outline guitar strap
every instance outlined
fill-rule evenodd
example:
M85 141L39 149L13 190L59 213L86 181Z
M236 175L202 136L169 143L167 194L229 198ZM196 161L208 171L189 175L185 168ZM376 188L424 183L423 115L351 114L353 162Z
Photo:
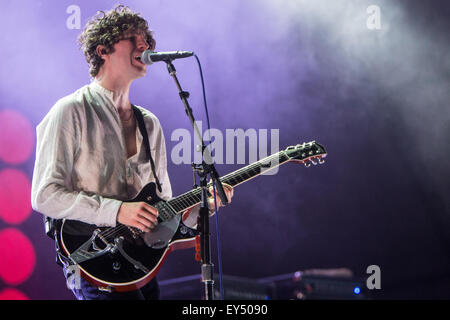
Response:
M142 136L143 136L143 142L145 146L146 150L147 157L150 159L151 168L154 176L155 177L155 181L158 188L159 192L163 192L162 191L161 185L158 178L156 174L155 166L151 153L150 145L148 135L145 124L143 116L141 112L136 106L132 105L133 111L138 123L138 126Z
M163 192L162 191L161 185L155 171L155 165L152 156L149 142L148 135L142 113L136 106L132 105L133 111L137 120L139 129L143 138L143 142L145 146L147 156L150 160L151 167L159 192ZM54 239L57 237L56 232L59 232L60 225L62 220L54 219L44 215L44 226L45 232L50 238Z

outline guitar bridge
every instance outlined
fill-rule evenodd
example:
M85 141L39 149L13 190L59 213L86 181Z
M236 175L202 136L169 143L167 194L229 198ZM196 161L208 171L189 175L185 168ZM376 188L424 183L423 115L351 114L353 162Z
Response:
M110 243L105 242L105 240L99 237L105 244L105 248L101 249L95 244L95 240L101 231L97 228L93 233L90 239L84 243L72 253L71 253L68 258L77 265L83 262L100 256L106 253L111 251L115 251L115 245ZM92 251L90 249L92 244Z
M76 264L79 264L86 261L103 255L109 252L114 253L118 251L121 255L137 269L147 274L149 271L141 262L134 259L130 256L124 251L123 246L124 237L120 236L120 237L114 239L114 243L110 243L106 242L104 238L99 234L101 230L96 229L93 233L90 239L85 242L77 249L73 253L69 255L69 259ZM101 240L105 242L106 247L101 249L94 243L97 237ZM136 232L137 236L140 234Z

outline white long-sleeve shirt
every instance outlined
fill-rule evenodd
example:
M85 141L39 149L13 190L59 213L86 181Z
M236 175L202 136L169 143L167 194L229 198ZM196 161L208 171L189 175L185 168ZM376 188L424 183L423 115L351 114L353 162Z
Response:
M57 219L67 218L101 226L115 226L117 213L123 201L132 199L147 183L155 181L139 128L136 129L137 145L137 154L127 159L127 151L120 118L112 99L113 93L94 81L58 101L36 128L37 136L36 159L33 175L31 200L33 209L47 216ZM173 196L167 169L167 161L165 141L162 129L156 116L147 110L137 106L142 111L147 130L156 173L161 184L162 192L157 194L165 201Z

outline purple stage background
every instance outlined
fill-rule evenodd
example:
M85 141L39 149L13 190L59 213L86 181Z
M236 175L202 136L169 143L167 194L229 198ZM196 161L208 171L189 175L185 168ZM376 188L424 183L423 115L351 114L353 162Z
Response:
M154 33L158 51L191 50L197 54L202 64L212 127L224 131L228 129L279 129L279 148L314 140L324 145L328 152L325 164L308 168L292 163L281 166L276 175L260 177L236 188L232 204L218 212L224 274L249 278L263 278L308 269L349 268L356 276L367 277L366 268L370 265L380 265L382 288L374 296L384 298L449 298L450 278L450 167L449 162L450 112L449 5L447 1L382 1L378 0L316 1L311 0L191 1L122 1L145 17ZM27 194L12 172L23 172L31 182L35 152L35 127L57 100L89 82L88 66L76 43L80 31L67 8L75 4L80 10L81 28L96 11L112 9L111 1L1 1L0 6L1 49L0 54L0 161L1 191L0 240L0 295L21 294L30 299L74 299L56 262L52 241L44 235L41 215L26 207L22 218L13 218L14 210L28 200L14 195L14 187ZM134 82L131 91L132 102L147 108L158 116L163 126L169 154L178 141L171 141L171 134L178 128L191 129L173 81L162 63L149 66L147 76ZM190 103L198 120L206 127L198 68L194 58L174 61L182 87L191 93ZM157 277L162 280L199 273L200 265L194 261L194 250L172 252ZM193 187L191 165L176 165L169 158L169 171L175 196ZM381 30L370 30L366 24L370 4L381 7ZM235 170L243 165L217 164L220 175ZM214 261L217 267L215 219L211 219ZM28 238L19 243L12 240L17 233ZM22 258L20 249L27 247L28 256Z

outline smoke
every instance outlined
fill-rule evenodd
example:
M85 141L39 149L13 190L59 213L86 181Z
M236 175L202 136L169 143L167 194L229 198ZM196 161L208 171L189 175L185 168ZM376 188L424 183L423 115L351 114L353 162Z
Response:
M440 9L433 9L422 1L364 0L258 0L248 1L232 0L217 2L198 0L188 1L163 0L157 1L128 1L124 3L145 16L156 37L158 51L191 50L199 56L202 64L212 128L221 129L280 129L280 148L311 140L321 141L329 151L329 162L320 168L300 171L298 166L283 165L277 175L261 177L256 181L237 187L233 205L221 210L221 232L225 257L230 265L226 273L250 275L256 261L262 261L259 274L272 274L292 271L303 261L313 264L325 260L345 262L360 259L369 248L380 248L377 239L389 237L371 230L386 231L371 214L385 209L375 201L386 196L377 185L368 185L377 179L388 181L392 172L385 171L385 161L398 162L401 168L407 167L421 188L430 190L448 213L450 198L445 194L449 189L448 140L450 131L448 106L450 99L449 80L450 60L444 2L439 2ZM2 37L1 95L3 108L16 108L29 115L33 122L38 123L56 100L89 82L88 67L76 44L76 38L80 31L66 28L66 9L73 2L27 1L20 6L2 1L0 25L6 31ZM176 143L169 141L172 132L179 128L191 129L175 86L162 62L148 67L147 76L134 82L131 92L132 102L147 108L159 117L165 132L168 154ZM174 64L183 89L191 93L189 100L197 120L202 120L206 129L198 68L194 58L176 60ZM168 161L175 196L193 185L190 166L177 166ZM80 4L82 25L98 10L109 10L113 5L105 0ZM372 4L380 7L381 28L375 31L367 27L368 9ZM219 173L224 174L241 166L218 166ZM398 256L396 249L391 248L387 255ZM325 243L328 239L340 239L339 243ZM355 233L363 244L354 244ZM366 210L366 217L359 217L361 210ZM385 213L387 222L395 218ZM319 257L325 247L328 253Z
M274 29L278 30L280 36L288 33L295 37L294 29L301 33L302 52L310 52L307 66L323 68L331 78L335 76L343 95L366 95L366 104L363 99L352 111L360 114L360 119L367 118L376 112L378 117L388 120L389 125L397 126L400 150L392 149L393 159L398 152L406 153L413 169L421 182L426 185L434 185L434 189L446 203L447 211L450 203L446 194L449 186L448 177L450 173L450 167L445 159L450 153L450 147L448 143L450 116L449 110L450 92L450 59L448 35L448 26L443 18L448 7L444 2L435 1L429 5L414 1L405 2L391 1L288 1L275 1L266 0L265 5L277 13ZM370 15L366 9L371 5L376 5L380 7L381 23L381 30L371 30L367 28L366 22ZM317 35L322 35L320 46L317 45ZM333 91L325 91L329 98ZM339 93L335 91L335 99L339 99ZM309 99L313 100L318 98L310 95ZM325 48L326 52L316 51ZM305 89L302 94L309 94ZM350 91L358 89L358 93Z

